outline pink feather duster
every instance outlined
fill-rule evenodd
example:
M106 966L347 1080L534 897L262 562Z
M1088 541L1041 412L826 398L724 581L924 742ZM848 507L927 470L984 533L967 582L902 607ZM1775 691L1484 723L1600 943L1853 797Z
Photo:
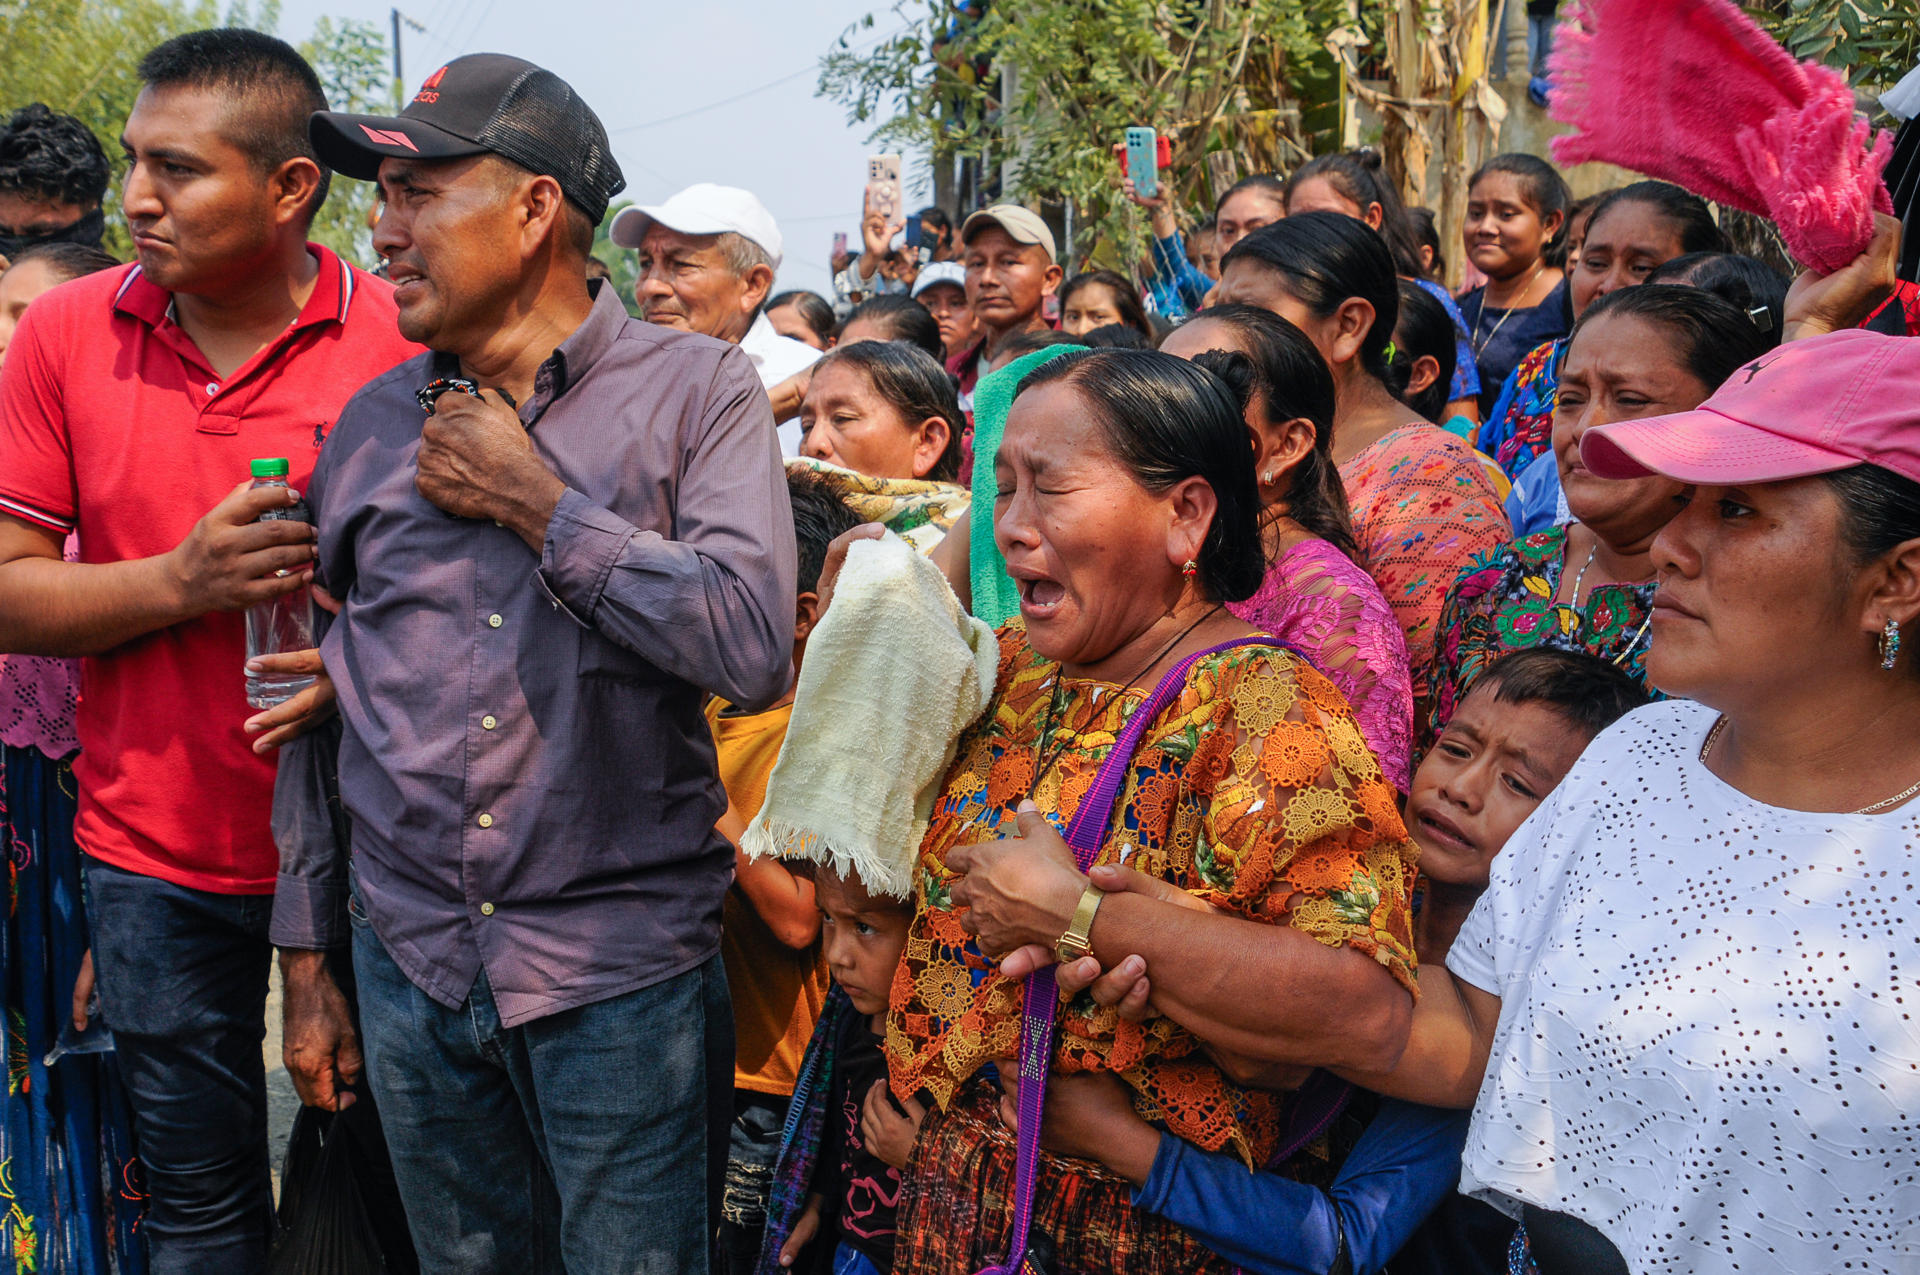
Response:
M1599 160L1674 182L1708 198L1773 219L1795 259L1825 274L1840 269L1864 251L1872 235L1874 210L1891 213L1891 199L1881 178L1892 152L1890 133L1871 134L1842 75L1815 62L1798 63L1728 0L1574 0L1551 57L1551 115L1576 130L1551 142L1552 154L1563 165Z

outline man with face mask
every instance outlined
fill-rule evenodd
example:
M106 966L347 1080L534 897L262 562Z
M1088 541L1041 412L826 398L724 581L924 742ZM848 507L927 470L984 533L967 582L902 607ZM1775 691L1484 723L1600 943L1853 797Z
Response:
M372 241L388 262L402 333L432 351L367 384L342 413L308 490L319 523L318 578L345 606L321 647L340 708L339 796L352 821L352 927L366 1061L424 1269L430 1273L704 1271L732 1104L732 1025L718 931L735 855L714 826L727 807L702 706L707 693L758 706L782 695L791 677L797 551L767 397L745 352L719 339L630 319L612 288L586 277L594 230L623 181L599 118L554 74L507 55L475 53L437 70L399 117L317 114L310 125L317 152L345 176L378 180L386 203Z
M65 242L99 247L105 230L102 202L109 182L109 165L104 151L90 129L74 116L55 113L42 103L34 103L15 111L0 127L0 269L26 249L40 244Z

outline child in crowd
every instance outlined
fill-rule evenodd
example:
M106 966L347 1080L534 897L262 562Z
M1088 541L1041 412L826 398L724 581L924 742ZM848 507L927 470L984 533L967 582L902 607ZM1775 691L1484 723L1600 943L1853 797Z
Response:
M1505 1272L1515 1224L1487 1206L1454 1194L1470 1114L1387 1100L1326 1191L1270 1173L1250 1174L1233 1155L1207 1153L1154 1127L1135 1113L1127 1088L1108 1073L1086 1073L1049 1078L1042 1142L1057 1153L1095 1159L1134 1183L1133 1202L1191 1230L1216 1252L1257 1275L1326 1275L1331 1271L1482 1275ZM1413 777L1405 812L1408 830L1420 848L1425 894L1414 928L1420 964L1440 963L1488 880L1492 860L1598 733L1647 700L1639 685L1603 660L1578 652L1534 648L1507 656L1483 673Z
M895 535L849 541L844 562L826 588L834 601L813 632L807 667L798 684L794 731L770 777L766 801L744 836L749 853L768 861L805 862L814 890L832 987L800 1068L780 1144L757 1269L764 1275L799 1269L843 1275L873 1275L893 1269L902 1178L926 1111L915 1098L895 1102L883 1045L891 992L915 916L914 882L926 816L950 766L956 739L990 704L1001 650L990 628L961 609L939 569ZM849 715L864 720L865 704L916 703L915 740L888 747L882 724L846 732ZM847 762L848 748L889 758L884 772ZM867 636L881 624L906 656L883 653Z
M1060 332L1079 337L1095 329L1111 325L1123 325L1133 328L1144 337L1151 337L1151 328L1135 287L1130 280L1112 270L1092 270L1075 275L1061 286L1058 294L1061 310Z
M1470 441L1474 422L1446 415L1457 354L1454 324L1444 308L1418 282L1402 278L1399 283L1399 312L1387 358L1391 389L1409 407L1426 419Z
M812 882L773 859L750 860L737 849L746 824L758 812L792 712L793 692L760 713L747 713L716 697L706 709L729 806L718 830L736 846L736 877L723 902L722 954L731 993L736 1042L735 1099L722 1205L720 1270L735 1275L751 1271L757 1258L780 1136L806 1044L820 1015L827 989ZM830 541L861 521L831 489L808 473L788 473L799 560L793 656L797 676L809 634L819 619L818 581Z
M760 1270L813 1269L840 1275L877 1275L891 1269L901 1176L925 1109L912 1100L900 1108L889 1095L883 1035L890 990L915 911L912 898L894 898L869 890L856 871L820 866L814 872L827 963L836 985L810 1045L796 1102L803 1104L796 1127L800 1136L783 1154ZM790 1208L804 1189L805 1201L794 1219Z

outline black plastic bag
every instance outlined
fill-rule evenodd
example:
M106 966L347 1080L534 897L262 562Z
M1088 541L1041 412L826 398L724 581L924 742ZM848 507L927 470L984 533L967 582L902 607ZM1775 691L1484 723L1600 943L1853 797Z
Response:
M389 1275L389 1268L367 1209L355 1171L354 1136L348 1120L313 1107L302 1107L296 1119L286 1156L278 1216L280 1231L269 1260L267 1275Z
M1884 174L1884 180L1891 195L1894 213L1903 223L1901 254L1896 273L1898 278L1910 282L1920 281L1920 116L1903 122L1897 131L1891 160Z

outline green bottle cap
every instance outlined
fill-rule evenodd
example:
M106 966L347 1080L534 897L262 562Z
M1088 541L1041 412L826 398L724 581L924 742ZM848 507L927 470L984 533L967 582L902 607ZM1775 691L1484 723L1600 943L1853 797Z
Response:
M255 479L287 478L290 472L289 461L285 458L259 458L251 461L251 475Z

